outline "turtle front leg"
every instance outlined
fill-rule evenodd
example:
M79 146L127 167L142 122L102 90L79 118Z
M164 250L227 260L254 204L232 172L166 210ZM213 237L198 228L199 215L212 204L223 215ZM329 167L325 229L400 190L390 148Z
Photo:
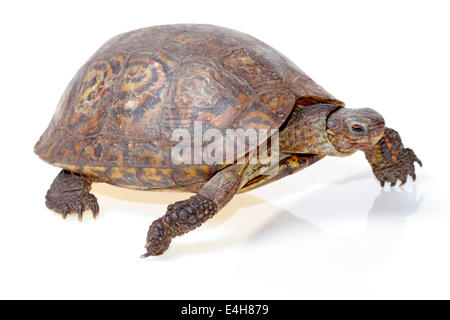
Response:
M366 158L370 164L377 179L379 180L382 187L388 182L394 187L398 179L401 183L402 186L406 181L409 174L414 181L416 177L414 163L416 162L422 167L422 163L415 154L413 150L408 148L404 148L399 134L394 130L390 128L386 128L383 136L377 144L370 148L364 150Z
M90 209L93 213L94 218L98 215L99 209L96 197L88 192L91 190L92 179L80 174L66 170L62 170L55 179L52 184L46 195L46 206L50 209L61 214L64 219L70 213L77 213L80 221L82 221L83 211Z
M149 229L147 236L147 243L145 247L147 252L140 257L154 256L163 254L170 245L172 238L182 235L200 226L207 220L213 216L231 200L241 186L242 176L245 166L235 164L219 172L208 181L196 195L187 200L176 202L168 206L166 214L153 222Z

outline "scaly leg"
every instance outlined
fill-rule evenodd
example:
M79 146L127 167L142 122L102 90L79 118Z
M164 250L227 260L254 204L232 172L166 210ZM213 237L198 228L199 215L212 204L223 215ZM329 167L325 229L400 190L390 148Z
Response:
M245 169L245 165L234 164L219 172L207 182L197 194L189 199L177 202L168 206L166 214L153 222L149 229L147 236L147 243L145 247L148 251L142 257L154 256L163 254L169 246L172 238L182 235L200 226L207 220L213 216L231 200L241 186L242 174Z
M400 136L395 130L389 128L385 128L385 133L378 143L371 148L364 150L367 159L370 164L377 179L379 180L382 187L384 186L385 182L389 182L393 187L399 179L401 183L402 186L406 181L409 174L414 180L416 179L414 163L415 161L422 167L422 162L420 161L412 150L403 146Z
M81 222L83 214L83 211L90 209L93 213L94 218L98 215L99 209L96 197L88 192L91 188L92 180L86 176L66 170L62 170L55 179L52 184L46 195L46 204L48 208L61 214L63 218L66 218L67 214L74 212L78 213L78 218Z

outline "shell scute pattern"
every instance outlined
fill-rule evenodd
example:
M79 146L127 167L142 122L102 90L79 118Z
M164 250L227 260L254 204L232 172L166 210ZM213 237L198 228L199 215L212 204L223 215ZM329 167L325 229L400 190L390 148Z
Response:
M159 137L161 129L160 126L160 118L164 108L165 101L167 97L169 85L176 67L176 64L161 53L139 52L131 54L123 73L116 99L111 109L109 118L106 124L106 132L114 133L129 137L131 139L150 139Z
M199 165L201 166L194 167L178 168L174 168L173 177L177 185L184 186L189 186L201 181L206 181L211 178L214 172L213 172L212 168L206 165Z
M133 154L134 162L134 166L141 168L146 167L159 168L168 167L170 160L170 146L165 143L165 142L157 140L144 140L142 141L136 141L135 144Z
M133 142L126 138L111 137L107 137L103 139L103 153L102 158L105 163L109 166L117 166L134 167L132 156Z
M105 178L105 173L107 170L107 168L102 166L90 166L86 165L81 167L78 171L86 175L95 179L96 179L100 178L104 180L106 177Z
M120 54L113 54L111 56L93 59L80 71L81 75L78 87L75 87L77 93L70 105L67 106L67 112L65 116L65 120L62 124L68 129L76 134L84 136L98 134L102 132L103 124L109 111L111 104L114 99L117 85L125 59L124 55Z
M252 98L254 94L251 90L233 77L225 73L221 66L216 64L212 61L188 61L180 66L176 72L161 121L163 136L169 140L174 129L184 128L193 134L193 123L196 121L202 121L203 129L216 128L222 129L233 126L232 124L245 110L246 105Z
M102 156L104 150L102 140L95 137L90 137L80 141L76 145L79 150L78 154L79 154L78 162L83 163L86 159L85 163L89 163L88 159L92 159L94 163L102 162Z
M243 47L233 48L222 58L222 62L226 69L232 70L233 73L245 80L248 85L255 90L259 90L265 88L283 85L283 81L282 77L266 58L258 53L255 46L247 47Z
M173 187L176 183L172 178L172 174L173 170L169 168L143 168L138 170L138 175L141 182L147 187L151 189L165 189Z
M268 130L273 129L277 129L285 118L282 115L283 111L289 113L295 103L296 98L294 94L277 90L270 92L266 92L260 95L256 101L249 107L248 113L239 119L239 126L245 128L264 129Z

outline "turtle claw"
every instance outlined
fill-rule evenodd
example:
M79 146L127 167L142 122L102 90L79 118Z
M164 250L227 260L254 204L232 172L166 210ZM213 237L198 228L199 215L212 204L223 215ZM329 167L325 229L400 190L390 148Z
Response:
M400 180L401 182L400 186L403 186L406 182L407 181L407 177L406 177L404 178L403 178Z
M78 219L81 223L82 222L83 216L83 207L80 205L79 204L77 211L78 215Z
M96 197L89 193L92 181L88 177L66 170L62 170L52 184L46 195L46 204L48 208L62 215L65 220L69 213L76 213L80 222L83 220L83 212L90 209L93 213L94 218L98 215L99 209Z
M64 206L62 210L62 218L65 219L66 219L68 214L68 210L67 206Z
M90 205L90 209L92 212L94 220L95 219L96 219L99 213L99 207L97 202L94 203Z
M396 163L374 171L374 172L382 187L384 188L385 182L389 182L391 187L394 187L397 183L397 181L401 181L400 182L399 186L403 186L407 181L408 176L411 176L412 180L415 181L416 177L414 164L417 162L422 167L422 162L417 157L411 149L405 147L400 153L398 161Z
M82 222L83 218L83 213L87 210L91 210L93 214L94 218L96 218L99 212L99 208L96 197L88 192L82 193L59 195L55 195L47 194L46 200L46 204L48 208L56 212L61 214L63 219L66 219L70 213L76 213L79 221Z

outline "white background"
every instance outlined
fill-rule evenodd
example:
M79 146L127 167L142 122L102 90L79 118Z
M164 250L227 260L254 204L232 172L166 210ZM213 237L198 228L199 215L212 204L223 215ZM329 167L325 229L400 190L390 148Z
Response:
M0 298L290 298L450 298L450 240L449 171L450 8L447 1L211 1L126 1L5 1L0 4L1 171L0 268ZM45 207L44 198L46 191L59 170L39 160L33 153L33 146L48 124L63 90L77 70L101 44L116 34L141 27L181 22L217 24L249 33L283 52L318 83L350 107L373 107L384 116L388 125L399 131L405 145L413 148L425 165L417 170L417 183L408 182L405 187L381 189L362 153L344 159L328 158L301 172L253 192L237 196L225 209L199 229L173 241L169 250L161 257L140 259L148 227L152 221L162 215L169 203L187 198L190 194L139 192L98 184L93 188L102 209L96 222L88 213L81 225L74 216L66 221Z

